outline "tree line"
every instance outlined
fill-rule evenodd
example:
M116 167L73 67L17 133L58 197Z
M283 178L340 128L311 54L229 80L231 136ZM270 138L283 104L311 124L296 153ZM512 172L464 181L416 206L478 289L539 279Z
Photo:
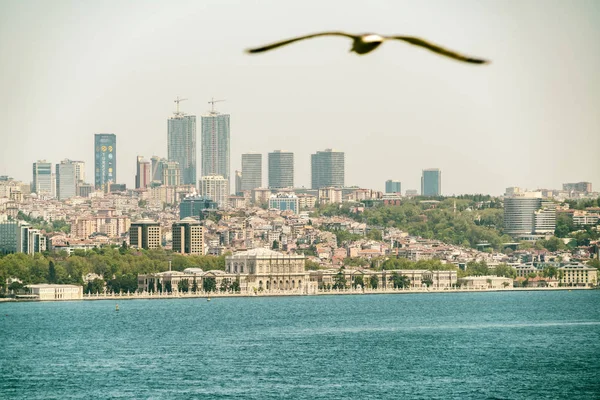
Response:
M8 278L15 278L21 281L22 285L44 283L71 284L84 285L83 276L92 273L97 274L100 278L87 284L86 289L95 290L106 283L108 290L116 292L137 290L137 275L142 274L162 272L168 270L170 260L172 270L182 271L186 268L195 267L205 270L225 270L225 256L180 255L164 249L142 250L113 246L92 249L88 251L76 250L69 256L66 252L54 253L47 252L31 255L20 253L0 255L0 291L5 292L8 288L6 282ZM20 286L15 284L13 289Z

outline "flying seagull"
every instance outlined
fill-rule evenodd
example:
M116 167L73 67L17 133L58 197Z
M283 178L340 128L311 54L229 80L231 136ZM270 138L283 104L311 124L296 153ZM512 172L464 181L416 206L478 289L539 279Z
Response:
M354 52L360 55L366 54L374 50L386 40L398 40L407 42L413 45L422 47L439 54L464 62L476 64L487 64L487 60L469 57L441 47L416 37L404 36L385 36L371 33L356 35L338 31L332 31L330 32L323 32L296 37L256 48L248 49L247 53L258 53L267 51L289 44L306 39L323 36L341 36L351 38L353 42L350 52Z

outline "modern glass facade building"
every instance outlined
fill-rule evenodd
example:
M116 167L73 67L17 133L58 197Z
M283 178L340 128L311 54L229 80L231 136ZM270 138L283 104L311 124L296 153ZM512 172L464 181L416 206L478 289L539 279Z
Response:
M77 165L69 160L63 160L60 164L56 164L56 187L57 197L59 200L63 200L77 196Z
M387 180L385 183L385 193L401 193L401 183L400 181L392 180Z
M185 115L182 113L175 113L175 115L168 120L168 161L174 161L179 163L182 184L196 184L197 169L196 158L196 116L190 115Z
M46 249L46 237L40 230L31 228L29 224L18 221L7 221L3 222L0 222L0 254L22 253L32 254L45 251Z
M311 164L312 174L311 185L312 189L318 189L326 187L333 187L340 188L344 187L345 169L345 157L344 153L330 149L326 149L325 151L317 151L317 153L311 155Z
M220 175L229 182L230 176L230 115L216 112L210 112L209 115L202 116L201 149L201 173L202 177L212 175Z
M285 188L294 188L294 153L281 150L276 150L273 152L268 154L268 187L276 189Z
M18 221L7 221L3 222L0 222L0 254L9 254L17 252L17 245L19 225Z
M191 217L199 220L203 218L203 210L215 210L218 208L218 204L214 201L208 198L206 198L201 196L185 197L179 205L179 209L180 219L182 220L186 218Z
M504 232L513 237L527 240L531 239L534 240L549 234L553 234L556 226L556 205L551 201L542 198L541 195L535 192L528 192L518 195L504 198Z
M52 163L41 160L33 163L33 177L32 192L39 194L52 195L53 191Z
M441 196L441 171L436 168L434 169L426 169L422 171L421 186L421 195L430 197Z
M96 189L107 191L111 183L116 183L117 175L116 134L95 134L94 148L95 160L94 166L95 170L95 185Z
M256 153L247 153L242 155L242 185L241 187L242 191L249 190L262 187L262 154Z

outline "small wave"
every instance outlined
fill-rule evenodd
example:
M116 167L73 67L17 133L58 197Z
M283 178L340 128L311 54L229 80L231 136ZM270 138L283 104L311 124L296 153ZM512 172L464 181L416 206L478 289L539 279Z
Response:
M549 321L547 322L500 323L459 324L453 325L427 325L405 326L369 327L338 327L316 328L296 330L286 330L285 332L280 329L276 329L271 332L274 336L285 335L312 336L323 335L332 335L375 332L383 332L433 330L467 330L490 329L534 328L569 326L596 326L600 325L600 321L573 321L569 322L559 321Z

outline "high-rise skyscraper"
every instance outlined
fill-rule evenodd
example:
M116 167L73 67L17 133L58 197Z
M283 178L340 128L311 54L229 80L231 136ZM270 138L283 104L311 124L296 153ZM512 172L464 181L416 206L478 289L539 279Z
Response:
M136 189L146 189L150 185L151 179L151 163L148 161L143 159L143 156L138 156L136 164L136 177L135 179Z
M116 134L95 134L94 152L95 156L95 162L94 166L95 170L95 188L107 191L111 183L116 183L117 175L116 148Z
M294 153L281 150L276 150L268 154L268 184L269 188L279 189L282 188L294 188Z
M32 192L36 193L39 195L43 194L51 196L53 192L52 169L52 165L50 162L46 162L46 160L40 160L33 163L33 177Z
M385 192L388 193L401 193L401 182L396 180L387 180L385 183Z
M77 196L77 165L69 159L61 161L61 164L56 164L56 189L57 197L59 200L63 200Z
M217 112L214 109L207 115L202 116L201 149L201 176L218 175L229 181L230 177L230 115Z
M255 189L256 188L262 187L262 154L256 153L247 153L242 155L242 191Z
M210 175L201 177L200 182L200 192L202 196L210 199L217 203L219 208L224 208L228 206L229 188L229 184L227 180L223 176L217 175Z
M441 196L441 171L436 168L432 169L425 169L422 171L421 186L421 195L430 197L437 196Z
M345 162L344 153L330 149L326 149L325 151L317 151L317 153L311 155L311 164L312 174L311 185L312 189L317 189L325 187L335 187L340 188L344 187L345 167Z
M192 115L187 115L179 111L179 104L180 98L175 101L177 104L177 110L174 114L168 121L168 161L175 161L179 163L181 174L181 179L183 184L191 184L196 185L196 175L197 171L196 160L196 116Z

